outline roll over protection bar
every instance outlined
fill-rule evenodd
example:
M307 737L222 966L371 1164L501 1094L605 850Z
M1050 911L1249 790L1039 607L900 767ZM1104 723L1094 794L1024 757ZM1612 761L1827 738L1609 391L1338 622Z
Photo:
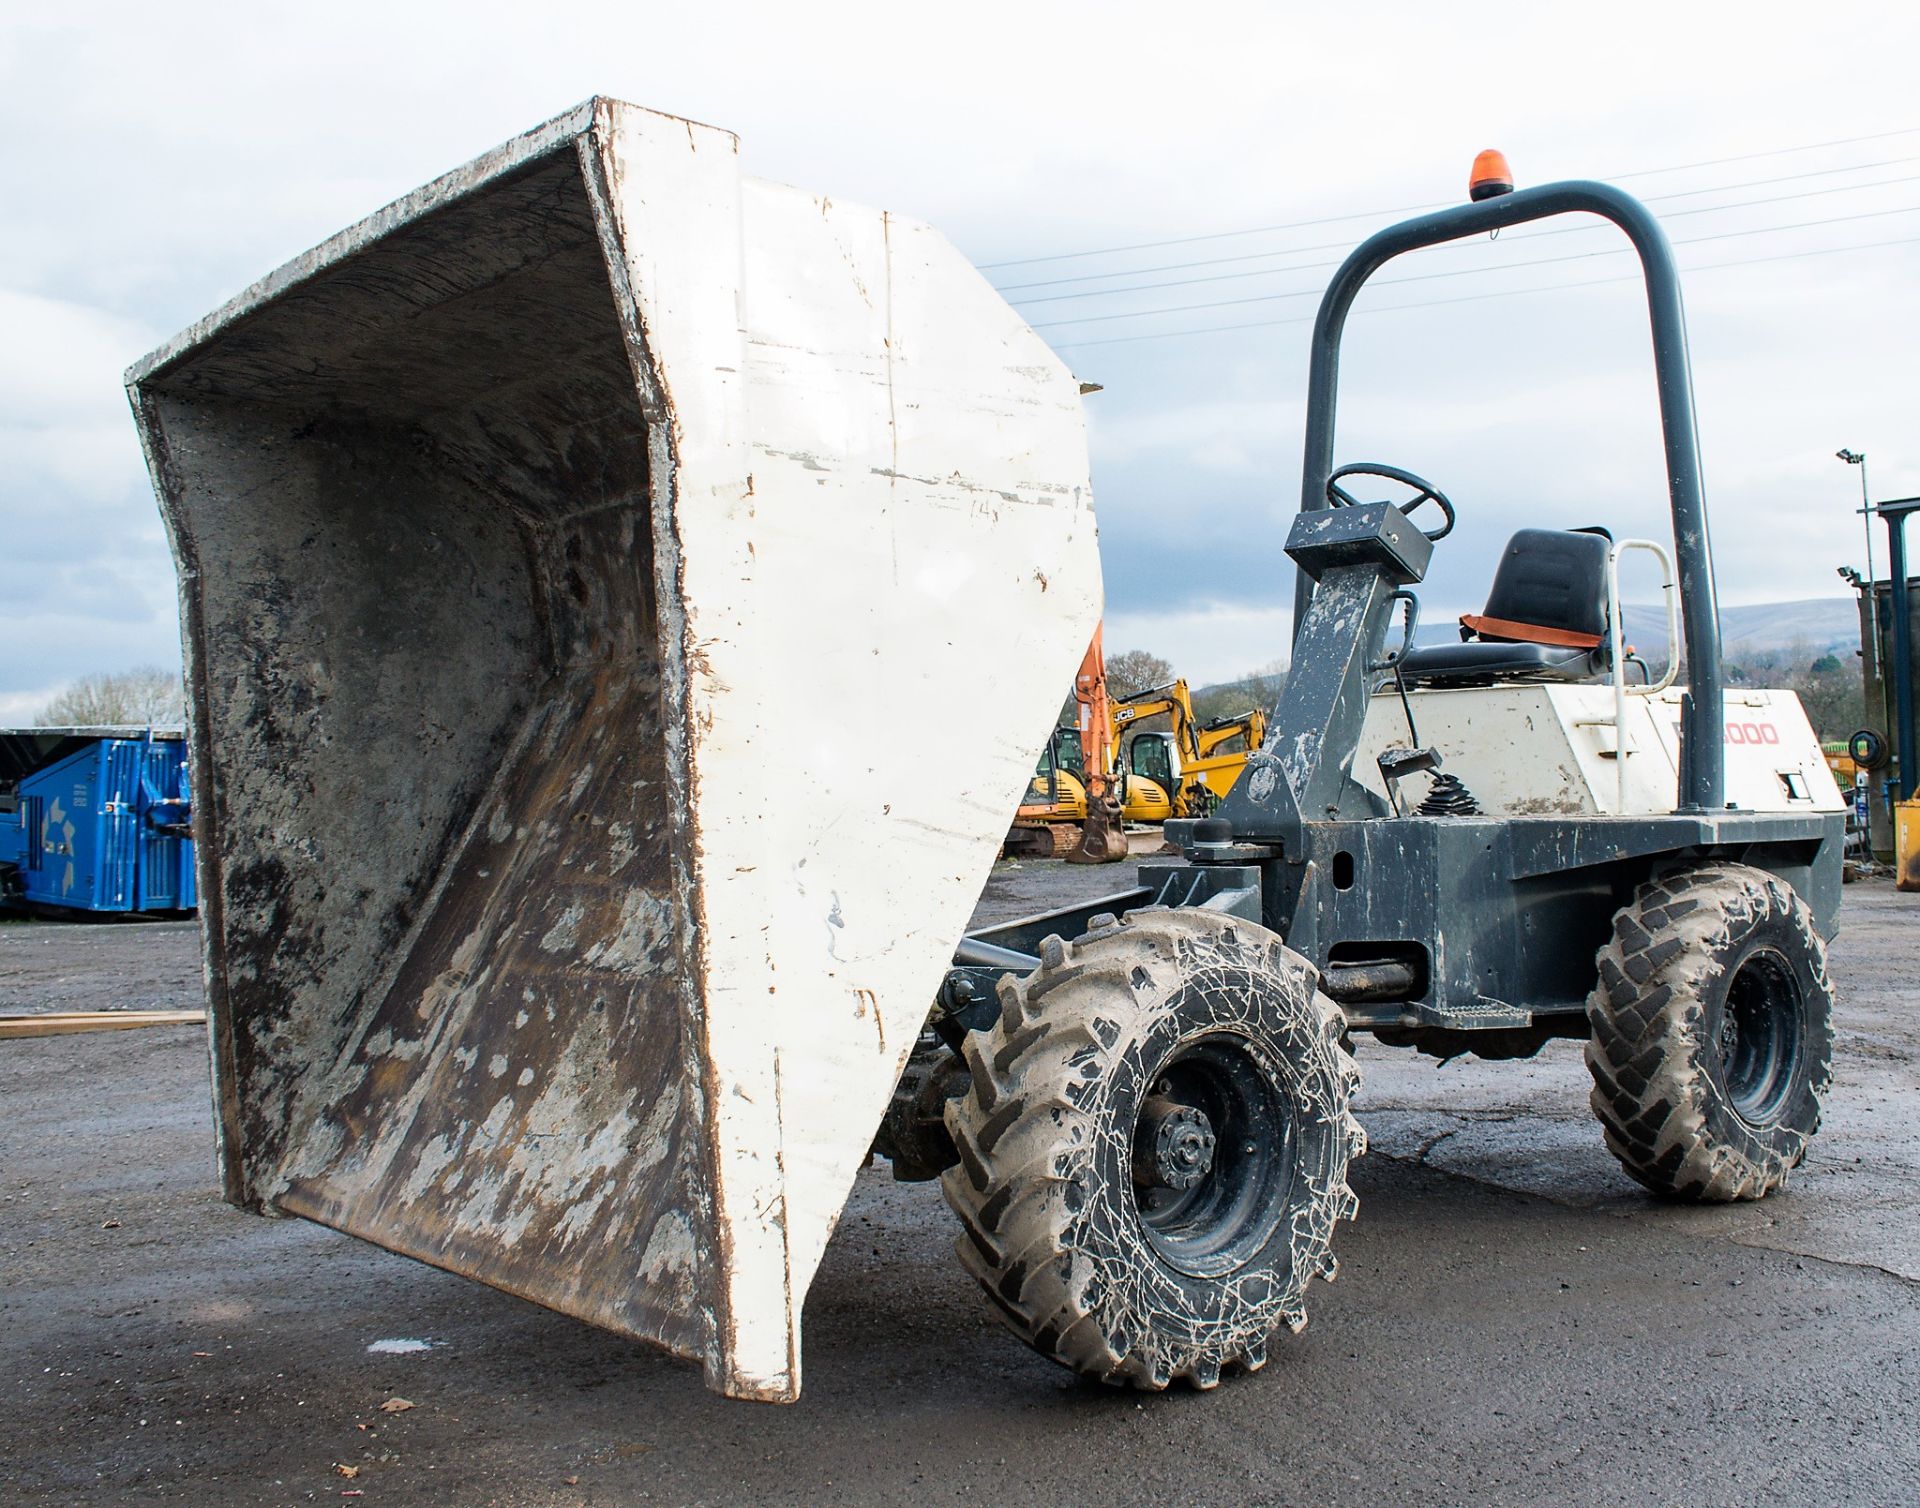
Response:
M1610 221L1624 231L1639 256L1645 283L1659 397L1690 686L1683 704L1678 810L1686 812L1717 811L1724 807L1723 679L1718 613L1681 295L1670 246L1655 217L1634 197L1598 181L1567 181L1510 193L1407 220L1372 235L1349 255L1335 274L1319 306L1313 330L1302 478L1302 512L1326 507L1325 484L1332 470L1340 349L1345 320L1355 298L1373 273L1402 253L1561 214L1590 213ZM1309 576L1296 575L1294 634L1296 640L1314 587Z

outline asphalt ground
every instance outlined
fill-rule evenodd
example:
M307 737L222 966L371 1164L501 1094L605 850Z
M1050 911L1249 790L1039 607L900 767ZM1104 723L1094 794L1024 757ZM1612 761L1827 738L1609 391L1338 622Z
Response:
M1653 1203L1614 1167L1585 1108L1587 1079L1572 1042L1521 1065L1431 1061L1362 1041L1362 1110L1375 1150L1356 1167L1361 1218L1339 1234L1340 1280L1309 1290L1310 1324L1259 1375L1229 1378L1217 1391L1140 1395L1081 1383L1007 1337L951 1256L954 1225L934 1185L893 1185L882 1164L862 1175L806 1304L806 1396L789 1409L726 1402L705 1392L694 1367L307 1223L244 1215L217 1197L202 1034L175 1028L0 1043L0 1477L9 1501L613 1505L659 1503L1914 1504L1920 1484L1920 899L1866 881L1849 887L1831 964L1840 995L1837 1077L1824 1130L1788 1191L1758 1205L1691 1209ZM166 1008L200 1003L193 925L0 925L0 1010ZM998 870L981 912L999 918L1114 887L1116 871L1030 863Z

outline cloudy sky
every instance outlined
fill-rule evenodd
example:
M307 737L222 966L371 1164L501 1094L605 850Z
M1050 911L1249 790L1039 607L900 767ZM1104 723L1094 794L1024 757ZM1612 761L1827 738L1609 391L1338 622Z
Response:
M1101 393L1089 400L1113 648L1151 647L1200 682L1279 659L1291 578L1278 546L1297 495L1307 320L1333 260L1399 211L1460 199L1473 153L1500 145L1523 183L1608 176L1648 198L1666 221L1684 269L1722 600L1743 604L1842 594L1834 567L1861 561L1856 472L1832 458L1840 445L1866 451L1876 497L1920 492L1920 118L1911 87L1920 11L1895 5L1476 5L1371 5L811 4L441 4L179 4L7 7L0 36L0 723L25 718L66 681L90 671L178 661L172 573L119 382L127 363L285 259L426 179L585 97L602 92L737 131L750 172L932 221L977 261ZM1364 296L1348 336L1339 459L1386 459L1433 477L1462 509L1426 592L1428 621L1478 606L1498 546L1525 522L1663 533L1665 504L1643 305L1609 231L1553 226L1407 258Z

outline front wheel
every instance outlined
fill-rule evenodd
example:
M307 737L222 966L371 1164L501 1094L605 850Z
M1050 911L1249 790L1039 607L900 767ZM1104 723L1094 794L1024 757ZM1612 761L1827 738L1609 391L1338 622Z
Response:
M1271 1332L1305 1324L1304 1289L1312 1276L1333 1277L1332 1226L1355 1211L1346 1171L1365 1139L1348 1106L1359 1075L1341 1045L1342 1019L1307 964L1264 928L1219 913L1184 909L1141 911L1070 944L1049 938L1034 975L1001 983L1002 1019L966 1044L972 1085L945 1112L961 1162L943 1176L944 1193L965 1227L956 1250L1011 1328L1046 1356L1089 1377L1157 1389L1180 1377L1210 1388L1226 1367L1263 1365Z
M1598 956L1598 981L1587 1003L1591 1035L1585 1058L1595 1085L1590 1099L1610 1149L1632 1177L1657 1193L1683 1199L1719 1202L1762 1198L1784 1184L1819 1126L1822 1099L1831 1084L1832 988L1825 967L1825 947L1804 901L1780 878L1747 865L1708 864L1647 883L1615 918L1614 937Z

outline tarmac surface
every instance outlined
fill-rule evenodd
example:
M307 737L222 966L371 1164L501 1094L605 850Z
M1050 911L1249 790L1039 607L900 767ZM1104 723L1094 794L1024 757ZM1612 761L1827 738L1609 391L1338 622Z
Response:
M1788 1191L1758 1205L1691 1209L1653 1203L1614 1166L1589 1115L1578 1044L1555 1044L1531 1063L1442 1065L1362 1040L1362 1111L1375 1150L1356 1167L1361 1218L1339 1234L1340 1281L1309 1290L1310 1324L1259 1375L1229 1378L1214 1393L1127 1394L1081 1383L1006 1336L950 1253L954 1224L934 1185L894 1185L881 1164L862 1174L806 1305L806 1396L790 1409L730 1403L704 1392L696 1368L310 1224L236 1212L216 1193L203 1035L185 1027L0 1043L0 1479L9 1501L613 1505L638 1503L1913 1504L1920 1494L1920 900L1872 880L1848 887L1831 965L1840 995L1836 1080L1824 1130ZM192 923L88 925L0 924L0 1010L197 1007L201 1000ZM1029 863L998 869L980 914L1005 917L1125 885L1126 872Z

